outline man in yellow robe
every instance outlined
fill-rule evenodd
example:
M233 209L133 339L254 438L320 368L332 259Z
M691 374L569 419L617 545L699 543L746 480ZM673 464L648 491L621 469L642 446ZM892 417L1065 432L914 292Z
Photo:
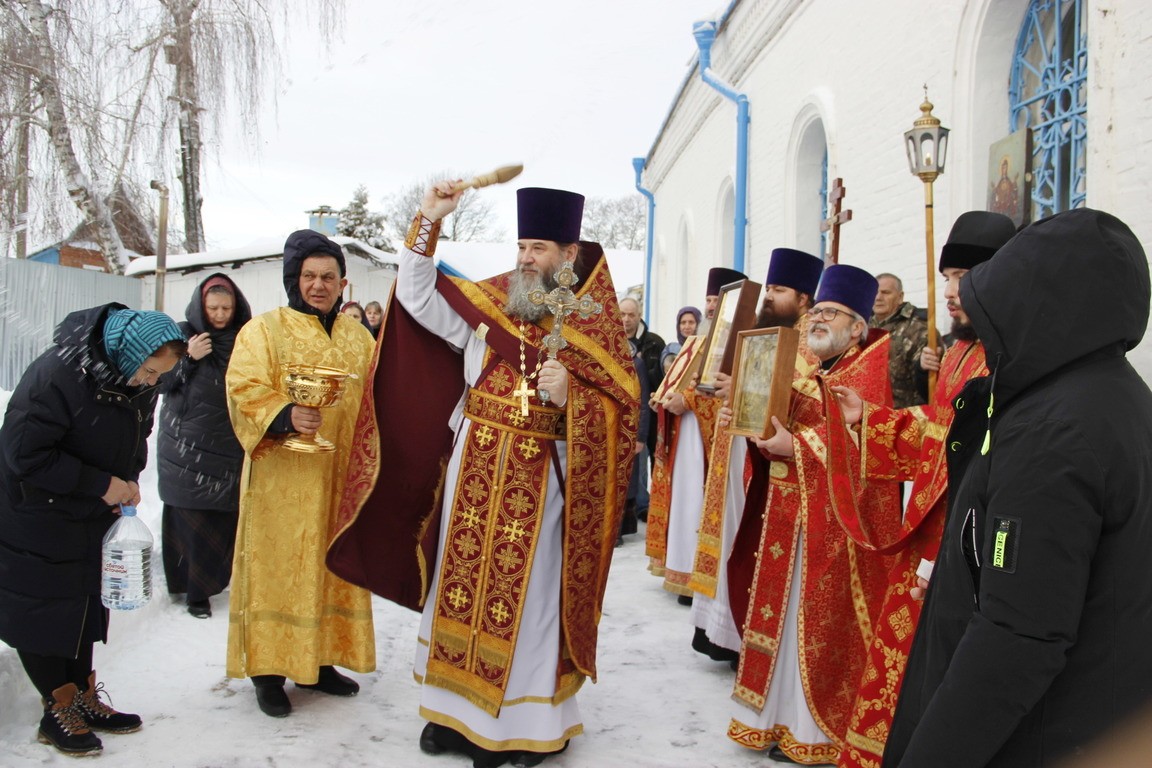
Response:
M364 325L338 311L347 271L341 247L317 232L302 229L287 237L284 254L284 282L290 305L253 318L238 334L226 379L230 419L245 453L230 605L227 674L234 678L252 676L260 709L274 718L289 715L292 706L283 688L287 677L301 687L341 696L352 696L360 689L356 682L336 671L334 664L364 673L376 668L370 593L329 573L324 560L349 460L354 425L374 342ZM293 404L284 383L288 367L297 364L340 369L357 377L344 380L342 398L324 410ZM323 439L334 444L335 451L314 453L292 450L284 442L295 435L313 435L322 430Z

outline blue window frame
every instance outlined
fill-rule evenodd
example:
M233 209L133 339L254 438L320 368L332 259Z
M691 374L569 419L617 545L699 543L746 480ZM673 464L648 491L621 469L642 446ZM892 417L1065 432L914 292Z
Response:
M1088 44L1084 0L1031 0L1018 35L1010 82L1010 131L1033 130L1032 175L1032 220L1085 205L1086 191L1087 100Z

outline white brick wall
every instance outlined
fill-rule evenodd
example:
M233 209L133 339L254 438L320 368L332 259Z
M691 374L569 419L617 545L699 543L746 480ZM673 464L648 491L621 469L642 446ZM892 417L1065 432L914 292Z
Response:
M805 177L796 168L802 129L817 120L828 140L829 178L843 177L854 219L842 229L840 262L901 275L907 298L921 307L927 304L923 183L909 174L901 138L918 115L925 81L937 116L952 130L945 174L934 184L935 244L937 252L957 214L984 206L989 145L1008 133L1008 87L1011 59L1027 0L845 2L841 0L745 0L735 7L712 49L712 69L750 98L747 274L762 282L771 248L782 245L816 251L815 234L797 226L797 185ZM735 177L736 107L696 77L677 96L677 104L648 161L643 181L656 195L656 248L651 303L651 327L666 338L674 338L673 315L684 304L702 306L706 272L714 265L732 266L732 253L718 253L733 220L720 214ZM1086 4L1090 51L1089 97L1088 206L1112 212L1130 225L1145 245L1152 243L1152 74L1152 4L1141 0L1093 0ZM1152 381L1152 342L1145 342L1129 356L1145 378ZM938 324L946 329L947 319L938 296Z

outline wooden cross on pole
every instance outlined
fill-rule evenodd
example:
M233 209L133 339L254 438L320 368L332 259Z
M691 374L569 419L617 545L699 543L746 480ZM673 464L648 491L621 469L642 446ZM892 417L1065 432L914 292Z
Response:
M556 359L559 350L564 348L569 344L562 336L562 326L565 317L575 311L583 319L601 312L604 307L589 296L577 299L571 288L577 281L572 261L565 261L556 277L558 286L548 293L541 289L534 289L528 293L528 298L533 304L545 306L555 319L552 329L542 342L550 359Z
M821 232L831 232L827 251L828 255L825 260L827 264L838 264L838 257L841 225L852 220L852 210L842 210L842 204L846 191L841 178L835 178L829 193L829 203L832 208L832 215L821 222Z

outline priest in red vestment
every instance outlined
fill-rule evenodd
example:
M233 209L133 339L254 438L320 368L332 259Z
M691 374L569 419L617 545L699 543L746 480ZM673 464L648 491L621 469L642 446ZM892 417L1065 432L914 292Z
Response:
M657 498L655 514L651 497L646 535L646 552L651 558L650 571L664 579L664 588L678 595L681 604L691 604L692 591L688 584L692 573L697 537L703 505L703 493L717 414L722 403L720 398L689 388L669 393L658 407L658 425L664 438L662 450L660 433L657 439L657 459L663 458L663 466L654 473L653 481ZM748 279L743 273L725 267L715 267L709 270L705 305L714 313L723 285Z
M327 562L336 574L423 613L414 674L422 685L420 714L428 721L419 741L425 753L464 752L476 766L537 765L583 730L575 695L586 678L595 679L598 620L635 452L639 388L606 260L598 244L578 242L584 196L561 190L534 188L518 190L518 253L516 270L476 283L448 278L436 270L432 259L442 218L453 211L462 193L442 181L426 192L401 256L397 281L381 333L372 385L367 389L358 424L358 448ZM563 263L573 262L577 280L571 297L580 307L564 317L555 360L545 356L543 342L557 321L529 295L555 291Z
M828 421L825 411L834 385L850 386L875 402L891 404L887 333L867 326L878 282L864 270L848 265L831 265L825 270L808 317L808 350L821 361L809 374L794 381L787 427L774 418L776 433L766 441L755 441L764 461L756 461L740 530L727 566L733 614L743 633L729 737L748 749L771 749L773 758L805 764L833 764L842 745L859 679L887 583L889 559L860 549L849 540L832 511L829 495ZM863 516L894 530L901 521L896 483L881 481L860 486L853 500Z
M939 370L932 404L899 409L864 402L852 390L836 388L845 422L857 429L870 461L863 468L867 478L911 481L912 486L901 529L895 537L885 542L868 537L850 505L835 505L852 540L860 546L895 556L884 603L861 679L845 742L837 763L840 768L879 768L923 601L913 597L920 560L934 561L940 544L946 509L947 467L944 441L954 414L954 400L969 379L988 375L983 347L959 302L959 279L973 267L991 258L1016 232L1011 220L1002 214L974 210L960 215L940 253L939 269L945 280L944 295L952 322L951 332L955 340L940 359L934 350L924 350L924 367ZM836 479L850 496L851 477L846 474ZM849 453L845 444L832 441L829 451ZM829 412L830 420L836 421L835 409ZM833 433L845 440L844 431Z
M729 603L727 574L724 566L732 549L746 499L746 482L751 473L747 465L747 437L732 437L724 428L716 428L712 441L692 576L688 586L694 591L691 617L695 629L692 648L716 661L736 662L741 644L740 633L735 624ZM771 252L756 328L793 327L806 337L804 318L812 303L825 264L819 257L794 249L778 247ZM729 403L730 377L721 375L716 398ZM800 356L809 355L805 342L800 348Z

